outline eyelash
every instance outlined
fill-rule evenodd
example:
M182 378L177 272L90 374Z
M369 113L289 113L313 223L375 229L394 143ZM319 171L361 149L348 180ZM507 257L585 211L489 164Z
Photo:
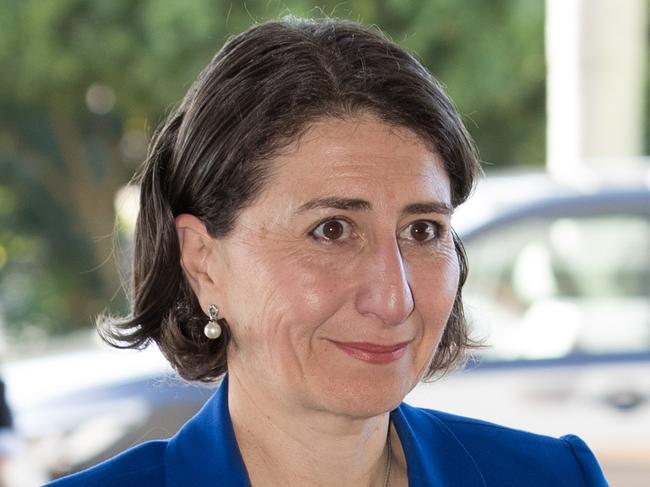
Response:
M326 224L332 222L342 222L351 234L353 238L357 237L352 228L352 223L346 219L341 217L331 217L320 222L309 232L309 236L316 241L328 244L342 244L346 239L350 238L350 236L334 239L330 239L326 237L317 235L317 231ZM419 241L415 239L408 239L417 245L426 246L431 245L444 237L444 233L445 227L440 223L430 220L418 220L410 223L398 232L398 236L413 227L413 225L420 223L425 223L431 226L433 235L431 238L425 240Z

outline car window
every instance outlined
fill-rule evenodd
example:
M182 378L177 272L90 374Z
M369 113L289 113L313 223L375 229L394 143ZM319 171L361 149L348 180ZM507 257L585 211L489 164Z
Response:
M650 220L642 216L630 215L606 215L586 217L545 218L521 220L506 227L491 230L466 242L470 272L464 292L466 308L476 336L483 339L488 347L482 353L487 360L559 358L574 355L591 355L650 351Z

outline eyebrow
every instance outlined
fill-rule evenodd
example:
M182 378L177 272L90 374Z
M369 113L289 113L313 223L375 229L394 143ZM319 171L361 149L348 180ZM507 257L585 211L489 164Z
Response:
M319 198L313 199L303 204L297 209L297 213L302 213L309 210L320 209L332 209L347 210L366 211L372 209L372 205L367 201L361 199L357 199L333 197ZM442 202L432 201L427 202L419 202L408 205L403 209L403 213L409 215L435 213L446 215L450 215L454 212L452 207Z
M358 199L331 197L319 198L313 199L305 203L298 208L297 212L300 213L310 210L317 209L330 209L330 208L342 210L367 210L371 209L370 203L364 200Z
M408 205L404 208L403 213L408 215L433 213L437 214L450 215L453 213L453 208L449 205L445 203L436 201L429 202L421 202Z

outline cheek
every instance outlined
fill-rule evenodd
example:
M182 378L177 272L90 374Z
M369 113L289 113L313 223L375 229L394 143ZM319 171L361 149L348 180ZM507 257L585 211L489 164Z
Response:
M340 287L341 277L311 259L285 251L261 258L251 259L253 272L240 275L232 287L236 294L233 298L236 304L233 308L237 315L235 338L262 341L264 346L274 343L274 347L283 349L305 347L305 343L325 320L335 312L340 303L338 297L342 295Z
M260 376L273 377L272 381L279 381L291 388L300 388L306 377L313 372L310 366L318 354L319 337L327 333L328 321L338 311L345 296L336 273L325 271L322 266L310 264L303 259L292 260L273 258L259 262L254 276L240 279L241 284L246 286L246 295L239 299L237 310L245 310L238 313L238 322L233 324L233 347L229 359L232 367L242 366Z

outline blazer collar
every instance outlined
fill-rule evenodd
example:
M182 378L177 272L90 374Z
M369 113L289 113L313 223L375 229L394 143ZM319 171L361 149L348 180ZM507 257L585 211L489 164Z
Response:
M251 487L236 440L228 408L228 380L226 376L213 396L195 416L187 422L169 442L166 449L166 478L168 487L181 487L189 485L199 487L215 485L226 487ZM449 486L458 487L485 487L485 482L473 458L453 434L436 415L402 404L390 414L398 434L407 460L409 487Z
M224 487L250 487L246 470L236 440L228 408L228 381L226 376L215 393L195 416L187 422L169 442L166 449L166 478L168 487L203 487L218 485Z
M433 412L412 407L403 402L398 408L391 412L391 418L400 439L407 461L409 487L451 486L456 487L486 487L485 481L473 458L458 439Z

